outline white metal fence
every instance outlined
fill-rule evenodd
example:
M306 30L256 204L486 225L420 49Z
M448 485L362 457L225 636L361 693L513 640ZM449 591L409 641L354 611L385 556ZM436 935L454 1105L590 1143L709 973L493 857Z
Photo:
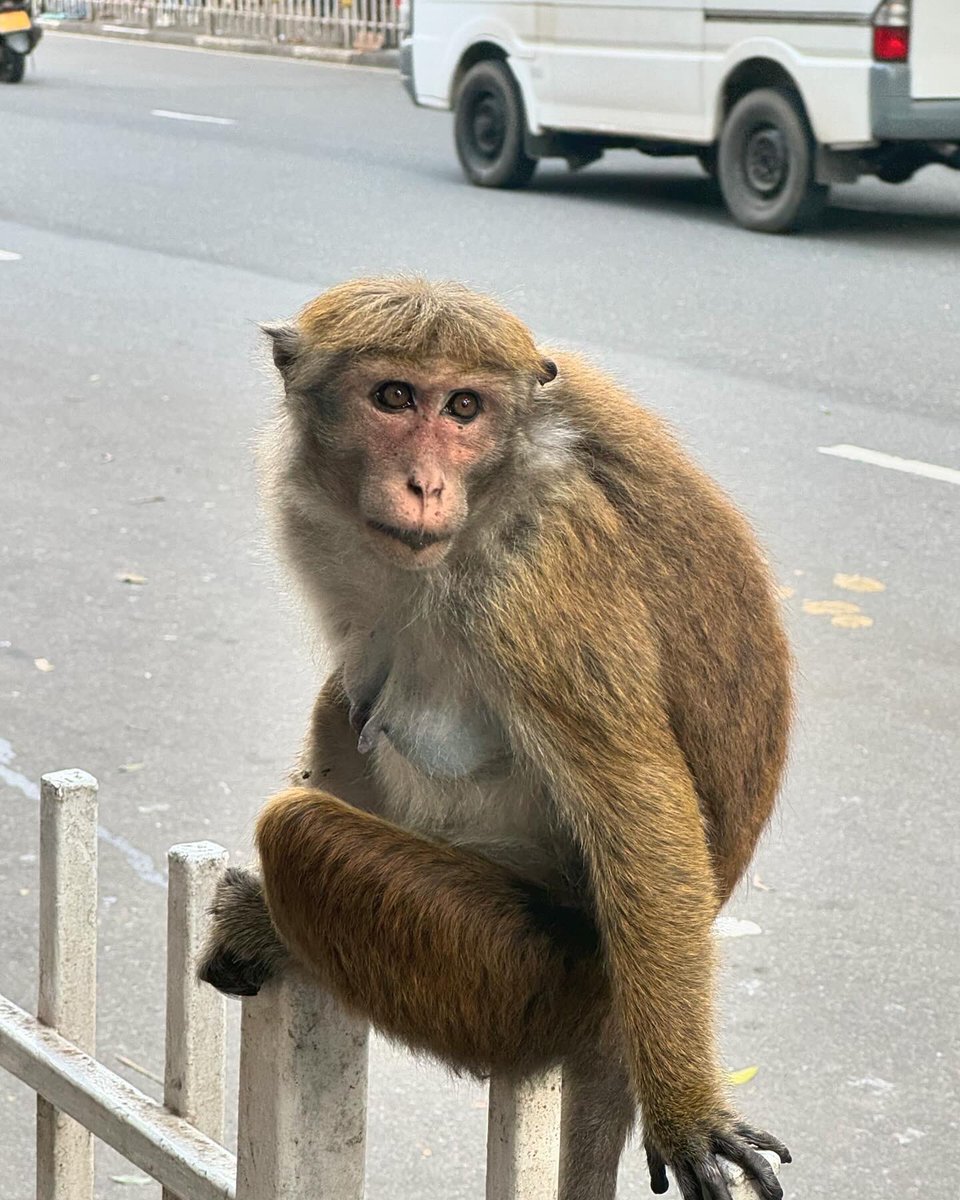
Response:
M226 38L240 38L290 44L317 45L369 52L399 45L398 10L396 0L34 0L34 10L39 15L135 29L180 32Z
M40 801L40 908L39 999L36 1019L0 995L0 1065L37 1092L37 1200L93 1200L93 1138L100 1138L164 1186L164 1200L362 1200L364 1189L368 1028L345 1012L315 984L291 974L243 1002L236 1158L223 1147L225 1002L212 988L196 983L195 972L207 910L228 854L211 841L179 845L169 851L165 1082L163 1106L96 1061L97 780L74 770L43 776ZM486 1200L557 1200L562 1081L558 1069L523 1085L494 1077L490 1086ZM737 1168L730 1168L734 1200L749 1200L751 1194Z

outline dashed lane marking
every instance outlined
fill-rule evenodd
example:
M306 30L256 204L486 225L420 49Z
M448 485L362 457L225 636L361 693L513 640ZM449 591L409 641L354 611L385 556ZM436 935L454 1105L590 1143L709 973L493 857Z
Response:
M162 118L200 123L228 126L237 124L234 119L216 116L181 112L172 110L156 109L151 110L151 115Z
M865 448L844 444L827 447L817 447L820 453L872 465L883 468L912 474L960 486L960 470L916 460L908 459Z

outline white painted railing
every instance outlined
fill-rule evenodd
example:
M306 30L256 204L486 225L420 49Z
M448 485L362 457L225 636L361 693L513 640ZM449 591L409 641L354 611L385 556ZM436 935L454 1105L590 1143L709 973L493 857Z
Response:
M211 841L175 846L169 853L165 1084L162 1106L95 1060L97 865L97 782L81 770L43 776L40 800L40 935L38 1016L34 1018L0 995L0 1065L37 1092L37 1200L93 1200L93 1139L99 1138L164 1186L164 1200L362 1200L364 1189L368 1028L345 1012L315 984L292 973L242 1003L237 1157L223 1147L225 1002L219 994L194 979L205 916L228 855ZM562 1079L557 1069L523 1085L494 1077L490 1087L486 1200L557 1200ZM734 1200L748 1200L753 1192L735 1182L743 1176L731 1167Z
M34 0L35 13L47 16L118 25L135 30L170 30L214 37L251 39L291 44L318 45L367 51L398 46L400 33L396 0Z

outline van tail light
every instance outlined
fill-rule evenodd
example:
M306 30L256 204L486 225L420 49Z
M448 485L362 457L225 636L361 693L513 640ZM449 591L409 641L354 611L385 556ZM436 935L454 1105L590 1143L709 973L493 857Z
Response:
M873 57L876 62L906 62L909 54L910 20L910 9L908 0L882 0L873 16Z

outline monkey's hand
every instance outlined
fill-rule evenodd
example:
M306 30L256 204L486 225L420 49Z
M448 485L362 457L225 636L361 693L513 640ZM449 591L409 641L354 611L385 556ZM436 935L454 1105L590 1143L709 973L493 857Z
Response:
M260 881L253 873L239 868L229 868L218 883L211 911L212 922L198 970L198 978L228 995L241 996L256 995L265 982L281 970L289 957L273 926L265 902Z
M660 1195L668 1190L667 1167L671 1168L683 1200L731 1200L731 1192L718 1160L721 1156L743 1169L748 1182L762 1200L782 1200L783 1192L770 1163L759 1151L774 1151L784 1163L791 1161L790 1152L784 1144L771 1134L753 1128L740 1119L734 1117L725 1122L719 1122L716 1128L691 1140L685 1148L666 1157L649 1137L645 1138L651 1190Z

